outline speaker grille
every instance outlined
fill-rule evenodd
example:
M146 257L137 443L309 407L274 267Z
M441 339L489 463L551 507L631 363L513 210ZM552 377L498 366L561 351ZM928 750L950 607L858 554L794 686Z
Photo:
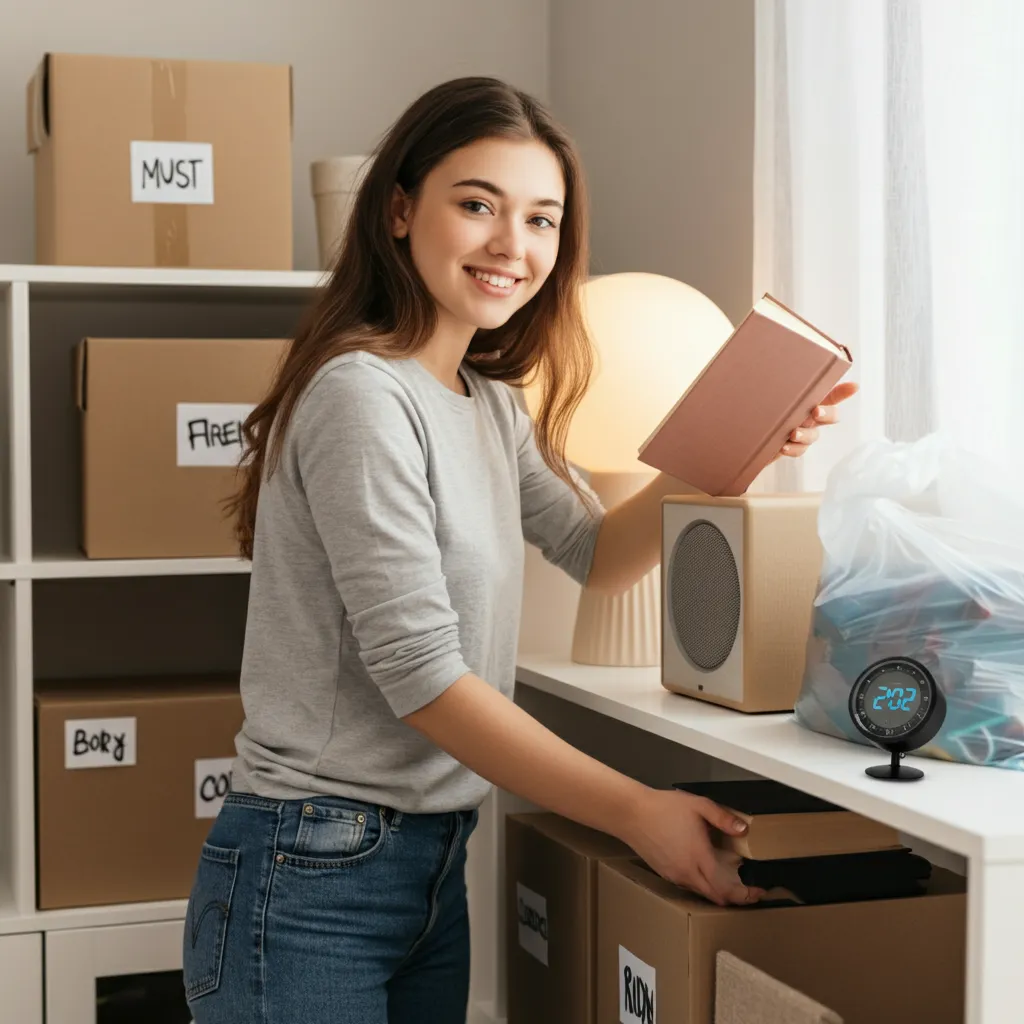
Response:
M669 564L669 582L670 620L676 641L682 653L698 668L709 671L719 668L730 654L736 639L740 618L740 583L735 559L727 540L718 528L706 520L696 520L682 531L674 546Z

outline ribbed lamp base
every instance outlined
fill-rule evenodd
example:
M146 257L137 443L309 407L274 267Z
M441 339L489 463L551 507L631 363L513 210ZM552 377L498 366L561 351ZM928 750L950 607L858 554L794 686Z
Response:
M625 593L613 596L597 593L585 587L581 591L574 632L571 658L576 663L600 666L645 667L660 665L661 655L661 566L656 566ZM589 483L606 508L612 508L633 495L652 479L654 473L644 470L632 472L591 472Z
M623 594L611 596L597 593L584 588L580 596L574 633L571 658L575 663L604 666L646 667L660 665L661 647L660 567L655 567L636 584Z

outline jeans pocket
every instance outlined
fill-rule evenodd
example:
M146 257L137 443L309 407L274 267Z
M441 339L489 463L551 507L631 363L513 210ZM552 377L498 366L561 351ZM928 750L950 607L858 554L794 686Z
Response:
M219 985L227 930L238 865L239 851L235 849L226 849L205 843L202 848L199 866L189 901L185 924L183 954L183 969L186 998L191 1000L215 991Z
M324 857L339 857L350 856L358 852L365 835L369 818L374 815L376 809L338 806L311 801L303 805L294 848L294 853L301 856Z
M368 805L340 806L314 800L303 804L293 850L280 849L285 858L283 862L295 867L320 869L346 866L367 860L381 849L386 839L388 828L381 809Z

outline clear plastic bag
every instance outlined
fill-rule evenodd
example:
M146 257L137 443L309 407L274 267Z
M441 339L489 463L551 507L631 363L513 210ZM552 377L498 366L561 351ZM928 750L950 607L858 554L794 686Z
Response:
M913 443L875 441L861 446L831 472L818 517L823 559L801 692L795 707L797 721L812 730L868 744L853 725L847 706L851 690L863 670L885 657L911 657L929 669L947 699L946 719L934 739L915 753L966 763L1024 770L1024 496L1019 479L936 434Z

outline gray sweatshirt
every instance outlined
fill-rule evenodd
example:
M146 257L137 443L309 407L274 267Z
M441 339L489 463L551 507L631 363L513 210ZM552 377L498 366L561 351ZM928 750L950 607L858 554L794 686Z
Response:
M600 521L544 463L534 444L532 424L508 386L463 369L470 396L456 395L414 359L388 361L363 352L333 359L320 370L296 408L277 469L262 487L259 499L241 683L245 713L233 773L234 789L277 799L323 794L343 796L410 812L438 812L478 807L489 785L401 720L429 703L467 672L474 672L508 697L513 694L524 563L523 536L579 583L588 576Z

